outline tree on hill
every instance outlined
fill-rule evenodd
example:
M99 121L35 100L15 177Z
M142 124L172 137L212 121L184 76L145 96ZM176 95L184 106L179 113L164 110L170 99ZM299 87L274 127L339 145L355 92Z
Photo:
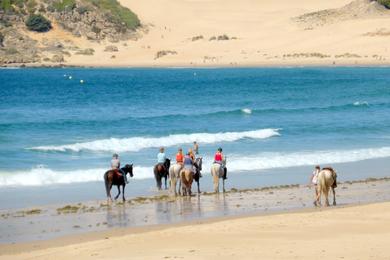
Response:
M50 30L52 28L51 23L50 21L43 16L39 14L33 14L29 16L25 24L29 30L39 32L46 32Z

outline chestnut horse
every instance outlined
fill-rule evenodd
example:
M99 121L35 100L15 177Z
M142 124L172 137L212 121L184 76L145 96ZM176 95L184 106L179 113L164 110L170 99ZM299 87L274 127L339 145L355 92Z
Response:
M118 193L115 197L115 201L118 198L121 193L120 186L122 186L122 197L124 202L125 200L125 188L126 184L124 180L124 177L119 175L116 171L118 170L108 170L104 175L104 179L107 197L107 201L112 201L111 193L111 189L113 185L116 185L118 189ZM126 164L125 167L121 168L121 169L125 174L129 173L131 178L132 176L133 178L133 164Z

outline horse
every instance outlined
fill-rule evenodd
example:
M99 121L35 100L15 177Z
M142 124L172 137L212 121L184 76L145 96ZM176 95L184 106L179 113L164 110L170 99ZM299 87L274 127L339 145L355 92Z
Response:
M196 158L195 163L195 172L193 178L194 180L197 184L198 194L200 194L200 180L202 168L202 157L198 157L200 158Z
M217 193L219 193L219 179L222 178L223 180L223 192L225 192L225 180L224 176L225 172L224 165L226 165L224 162L223 164L217 163L213 163L211 167L211 175L213 176L214 190Z
M177 163L170 166L172 167L169 168L170 186L171 192L175 194L175 197L178 193L180 194L181 185L180 176L180 171L182 170L183 166L183 164ZM179 190L176 190L177 185L177 181L179 181Z
M120 187L121 185L122 187L122 198L124 202L125 200L125 188L126 184L124 180L124 177L119 175L117 172L118 170L111 169L113 170L108 170L104 175L104 179L106 191L107 199L108 201L112 201L111 193L111 189L113 185L116 185L118 189L118 194L114 197L115 201L119 196L121 194ZM129 173L131 178L132 176L133 178L133 164L126 164L125 167L121 168L121 169L125 174Z
M162 188L162 178L166 179L165 180L165 189L167 189L167 179L169 175L170 161L171 160L167 158L164 163L163 165L159 164L157 164L154 168L154 174L156 181L158 190L161 190Z
M192 191L191 190L193 179L193 173L191 170L187 169L182 169L180 172L180 177L182 189L182 195L184 196L186 195L191 196Z
M326 167L328 168L324 168L318 173L317 186L317 197L315 202L313 203L317 206L321 205L321 195L325 195L325 206L329 206L329 202L328 197L330 188L332 189L333 195L333 205L336 205L336 200L335 189L337 186L337 175L336 171L332 168L330 167Z

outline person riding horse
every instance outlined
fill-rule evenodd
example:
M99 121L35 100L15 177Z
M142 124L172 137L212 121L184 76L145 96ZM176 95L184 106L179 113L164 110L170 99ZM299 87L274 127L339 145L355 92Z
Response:
M214 159L214 163L218 163L219 164L223 167L224 171L223 179L226 180L227 178L227 169L225 163L224 165L225 160L224 156L222 152L222 148L220 147L215 154Z
M157 184L157 187L160 191L161 189L161 179L164 178L165 180L165 187L167 190L167 179L169 175L170 159L167 158L164 151L166 150L162 147L161 147L158 154L157 155L157 163L154 168L154 173Z
M111 169L115 171L118 175L123 176L125 183L127 184L129 183L127 179L126 173L120 168L120 164L119 155L115 153L112 158L111 163Z

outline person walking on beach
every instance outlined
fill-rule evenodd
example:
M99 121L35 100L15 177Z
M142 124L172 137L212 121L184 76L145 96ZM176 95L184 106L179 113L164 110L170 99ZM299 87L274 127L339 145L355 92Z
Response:
M319 196L317 188L318 180L318 175L320 171L320 167L321 166L317 165L312 173L310 180L312 185L314 186L315 190L315 201L319 200L318 199L318 195Z
M214 163L218 163L219 164L223 167L224 171L223 179L226 180L227 178L227 169L225 163L225 158L222 151L222 148L220 147L215 154L214 159Z
M193 143L193 150L195 153L195 155L198 155L199 153L199 146L197 142L195 140Z
M127 177L125 173L125 171L124 173L120 167L120 164L119 155L115 153L116 154L113 154L111 162L111 169L116 170L118 174L122 175L124 179L125 183L129 184L128 183Z

